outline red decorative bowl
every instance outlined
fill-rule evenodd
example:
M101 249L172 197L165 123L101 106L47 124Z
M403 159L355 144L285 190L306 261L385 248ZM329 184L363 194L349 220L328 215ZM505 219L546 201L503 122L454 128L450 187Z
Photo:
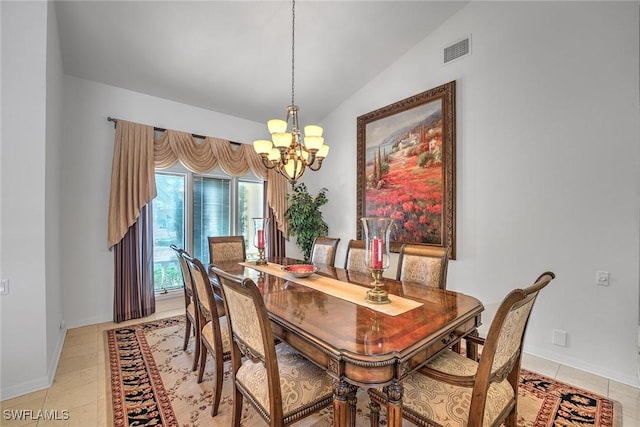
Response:
M315 273L318 269L316 266L307 264L297 264L293 265L283 266L282 270L296 278L304 278L309 276Z

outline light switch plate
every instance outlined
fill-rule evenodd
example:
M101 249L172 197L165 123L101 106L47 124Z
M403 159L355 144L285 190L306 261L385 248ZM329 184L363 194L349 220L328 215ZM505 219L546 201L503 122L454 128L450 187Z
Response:
M9 294L9 279L2 279L0 282L0 295L4 295Z

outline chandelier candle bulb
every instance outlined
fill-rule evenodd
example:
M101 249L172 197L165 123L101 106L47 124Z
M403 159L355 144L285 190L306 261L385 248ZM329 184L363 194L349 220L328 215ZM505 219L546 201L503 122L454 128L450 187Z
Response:
M321 137L323 132L323 128L319 126L315 125L308 125L304 127L305 138L308 137L315 137L313 136Z
M323 145L325 139L319 136L306 136L304 140L306 148L311 151L315 150L319 150Z
M269 154L273 146L272 142L268 140L255 140L253 144L255 151L259 154Z
M323 145L322 145L316 154L316 157L320 159L324 159L327 155L329 151L329 146L325 144Z
M282 133L286 132L287 128L287 122L283 120L279 119L272 119L267 122L268 129L271 134L278 133Z
M276 147L280 148L284 148L288 147L291 143L292 139L292 134L290 133L283 132L273 133L273 145Z
M272 147L268 153L268 159L273 162L277 162L281 158L281 154L278 148Z

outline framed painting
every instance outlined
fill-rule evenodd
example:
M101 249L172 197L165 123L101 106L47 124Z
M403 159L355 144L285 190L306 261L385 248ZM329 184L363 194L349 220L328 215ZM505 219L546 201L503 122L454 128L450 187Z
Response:
M455 80L358 117L357 122L357 238L364 239L360 218L366 216L394 218L391 234L391 250L398 253L403 243L417 243L449 248L451 258L455 259L455 239L456 201L455 182L456 175L455 94Z

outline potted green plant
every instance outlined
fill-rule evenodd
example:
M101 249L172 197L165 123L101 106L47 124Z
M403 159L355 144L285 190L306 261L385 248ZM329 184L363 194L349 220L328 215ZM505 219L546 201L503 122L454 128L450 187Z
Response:
M289 223L289 235L296 237L296 241L303 254L305 261L309 261L311 257L311 251L315 238L321 236L327 236L328 232L328 226L323 217L319 208L329 202L326 195L327 189L323 187L315 197L310 194L304 182L300 184L293 186L292 192L287 195L289 206L285 212L285 216Z

